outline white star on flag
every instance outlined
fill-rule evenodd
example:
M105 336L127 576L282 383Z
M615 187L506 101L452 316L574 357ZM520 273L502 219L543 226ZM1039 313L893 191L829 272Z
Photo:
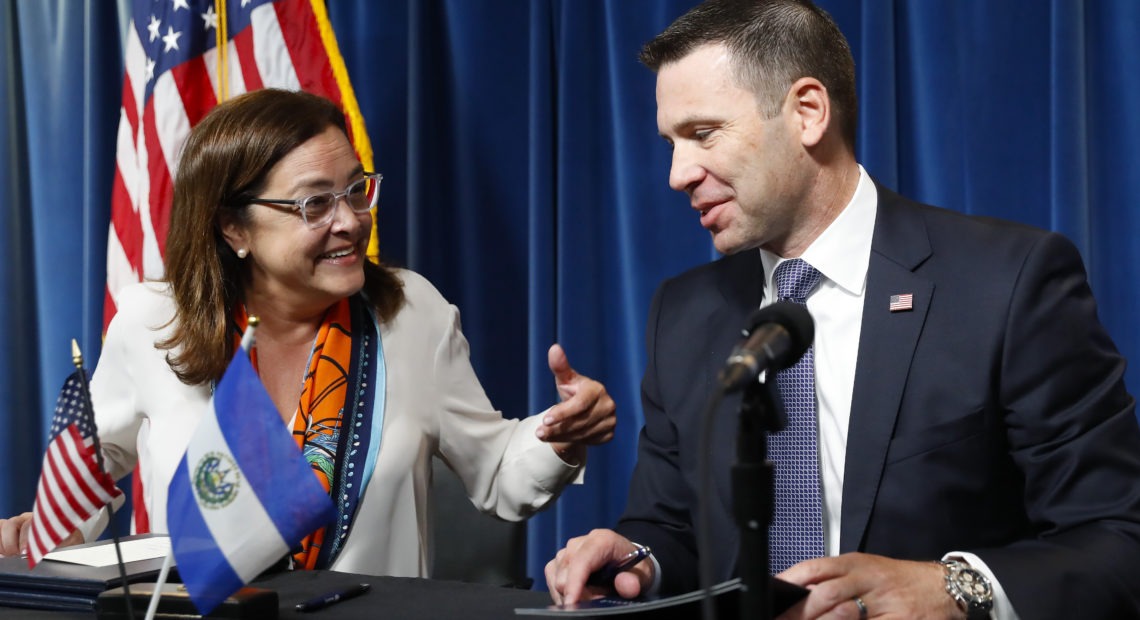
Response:
M147 30L149 34L149 40L152 42L160 36L160 28L161 22L156 16L152 15L149 23L147 27Z
M172 27L168 27L168 32L162 38L166 46L164 50L166 52L179 49L177 42L182 33L180 32L175 32Z
M218 16L214 11L214 7L210 6L205 13L201 14L202 19L204 20L204 27L206 30L217 29L219 21L218 20Z

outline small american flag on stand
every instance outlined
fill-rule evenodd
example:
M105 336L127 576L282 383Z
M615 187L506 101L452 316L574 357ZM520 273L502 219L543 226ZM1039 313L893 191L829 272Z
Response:
M95 430L92 407L86 385L85 370L79 369L67 378L58 398L37 490L28 542L28 565L33 568L47 554L88 519L121 494L110 475L103 471L100 465L94 442Z
M913 294L908 293L906 294L899 294L890 296L889 303L889 312L909 311L913 309Z

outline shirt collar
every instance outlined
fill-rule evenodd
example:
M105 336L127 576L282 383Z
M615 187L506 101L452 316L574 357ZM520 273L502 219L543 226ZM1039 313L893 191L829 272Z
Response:
M825 278L853 295L862 295L865 287L877 208L877 190L863 167L859 164L859 180L852 198L836 218L811 244L804 252L801 257L820 272ZM775 267L784 259L766 250L760 249L764 269L766 289L774 291L772 280Z

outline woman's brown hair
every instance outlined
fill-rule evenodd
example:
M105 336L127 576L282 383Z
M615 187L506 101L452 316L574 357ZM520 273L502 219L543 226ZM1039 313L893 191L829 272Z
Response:
M213 108L192 131L183 149L175 179L169 232L166 247L166 275L176 306L172 335L155 346L168 350L167 363L183 383L196 386L220 379L232 357L235 331L235 305L242 302L248 267L225 241L220 228L224 216L240 222L249 222L249 199L262 192L271 168L291 151L332 126L348 135L343 114L331 101L305 92L265 89L240 95ZM390 268L365 260L363 293L374 306L381 321L391 320L403 303L402 283Z

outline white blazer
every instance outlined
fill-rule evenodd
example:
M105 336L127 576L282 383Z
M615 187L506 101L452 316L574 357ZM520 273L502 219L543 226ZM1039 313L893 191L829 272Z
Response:
M463 482L474 505L509 521L525 518L552 501L581 470L562 461L549 446L534 436L541 414L522 420L506 419L491 406L470 364L467 342L460 330L459 314L425 278L413 272L398 269L407 301L395 318L379 325L386 365L386 399L381 444L375 470L366 487L350 533L332 568L343 572L400 576L429 576L431 552L429 527L431 456L436 453L447 462ZM139 463L152 532L167 531L166 502L168 485L211 395L209 386L189 386L180 382L166 363L166 352L153 344L170 336L174 305L166 283L144 283L125 288L118 300L118 313L109 326L102 353L90 386L101 445L110 472L116 480L128 474ZM89 523L84 535L90 541L106 519Z

